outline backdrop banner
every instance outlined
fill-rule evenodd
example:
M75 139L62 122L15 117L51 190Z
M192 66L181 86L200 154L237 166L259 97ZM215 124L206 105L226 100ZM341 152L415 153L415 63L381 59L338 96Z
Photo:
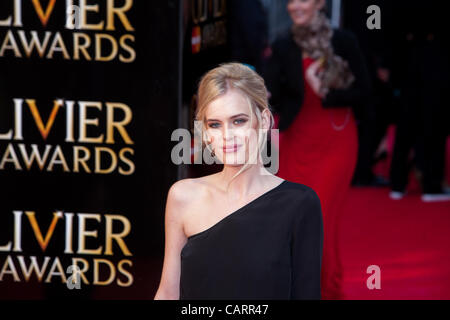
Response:
M5 0L0 2L0 299L33 299L71 297L94 299L152 299L160 281L164 249L164 211L167 191L177 178L177 167L171 162L171 134L177 128L181 97L182 1L92 0Z

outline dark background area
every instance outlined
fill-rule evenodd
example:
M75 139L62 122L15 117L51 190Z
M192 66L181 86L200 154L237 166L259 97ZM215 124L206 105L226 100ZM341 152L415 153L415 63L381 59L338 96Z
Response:
M91 262L93 258L104 258L113 262L122 259L131 259L133 267L126 266L134 276L134 284L126 288L119 287L115 282L109 286L82 286L81 290L68 290L64 284L57 283L60 277L54 277L52 284L38 283L33 275L30 282L13 283L11 275L6 275L0 285L0 298L61 298L66 297L127 299L131 298L152 299L159 281L164 246L164 205L168 188L177 178L177 167L170 161L171 133L177 126L177 116L180 94L180 65L179 54L180 46L181 10L179 1L134 1L133 7L127 14L134 28L136 59L131 63L63 60L58 52L53 60L41 59L36 55L29 59L6 56L0 59L0 126L2 133L13 127L13 98L35 98L45 124L53 105L53 100L59 98L78 101L123 102L133 110L133 119L126 129L135 145L126 145L117 133L115 145L102 145L118 151L124 147L134 148L133 162L136 168L134 174L127 176L120 175L117 171L108 175L81 173L63 173L61 166L56 165L53 172L41 171L37 169L18 171L9 163L0 173L0 243L4 245L13 238L13 210L34 210L44 236L56 209L76 213L116 214L125 216L131 221L131 233L124 239L133 256L129 257L123 256L118 246L114 245L115 256L96 256L64 255L64 221L60 220L47 250L43 253L34 239L34 234L24 214L22 224L22 253L9 253L14 257L20 254L26 256L35 255L42 260L44 256L59 257L64 268L69 265L72 256L82 257ZM17 143L37 143L43 151L44 144L61 145L70 168L71 164L72 143L64 143L65 131L65 109L60 111L48 139L44 142L36 128L28 109L25 104L23 110L24 122L23 127L25 140ZM72 39L71 32L64 29L64 7L57 2L46 30L60 31L64 39ZM45 31L31 6L23 5L24 30L37 30L41 34ZM89 135L96 136L104 132L106 113L104 104L103 110L91 113L88 117L99 117L100 128L90 128ZM100 222L88 221L87 230L99 229L98 240L92 246L104 245L105 220ZM1 1L0 12L11 12L12 1ZM77 243L77 222L74 217L74 251ZM0 141L0 149L3 153L9 141ZM3 38L9 28L1 27L0 32ZM0 253L2 264L8 253ZM90 149L93 159L93 145L84 145ZM123 29L111 33L128 33ZM99 16L105 18L104 11L100 11ZM116 20L116 28L121 27L121 23ZM92 30L82 32L93 34ZM101 4L100 10L106 10ZM75 126L75 138L78 130Z

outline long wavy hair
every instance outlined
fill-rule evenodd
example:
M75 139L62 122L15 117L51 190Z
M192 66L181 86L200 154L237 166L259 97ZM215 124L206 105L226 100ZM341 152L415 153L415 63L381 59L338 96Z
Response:
M326 95L330 89L345 89L351 86L355 79L349 67L348 62L341 57L335 54L331 43L331 39L333 35L333 30L324 10L317 12L310 24L305 26L293 24L291 29L294 41L308 56L314 59L323 59L322 68L318 75L322 84L320 90L323 95Z

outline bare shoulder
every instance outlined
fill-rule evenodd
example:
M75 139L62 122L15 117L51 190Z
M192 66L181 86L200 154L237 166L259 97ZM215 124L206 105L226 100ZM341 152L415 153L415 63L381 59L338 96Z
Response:
M202 203L207 197L209 193L209 189L210 183L208 177L203 177L199 178L189 178L180 180L176 182L170 187L167 200L167 206L171 208L171 212L175 215L176 214L180 219L184 220L184 217L187 212L191 212L193 207L197 204Z
M192 179L183 179L174 183L170 188L168 194L168 201L175 203L184 203L188 201L189 201L190 196L190 192L192 189L193 184Z
M204 177L200 178L189 178L180 180L176 182L170 187L169 192L168 198L174 202L182 204L186 204L194 200L206 190L208 183Z

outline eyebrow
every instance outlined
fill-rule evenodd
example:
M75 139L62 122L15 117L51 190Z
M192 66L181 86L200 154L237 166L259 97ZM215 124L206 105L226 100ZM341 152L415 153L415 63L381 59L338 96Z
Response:
M248 118L249 117L248 115L244 113L241 113L230 117L230 119L238 118L239 117L244 116ZM210 121L219 121L220 123L220 120L214 119L207 119L208 123Z

